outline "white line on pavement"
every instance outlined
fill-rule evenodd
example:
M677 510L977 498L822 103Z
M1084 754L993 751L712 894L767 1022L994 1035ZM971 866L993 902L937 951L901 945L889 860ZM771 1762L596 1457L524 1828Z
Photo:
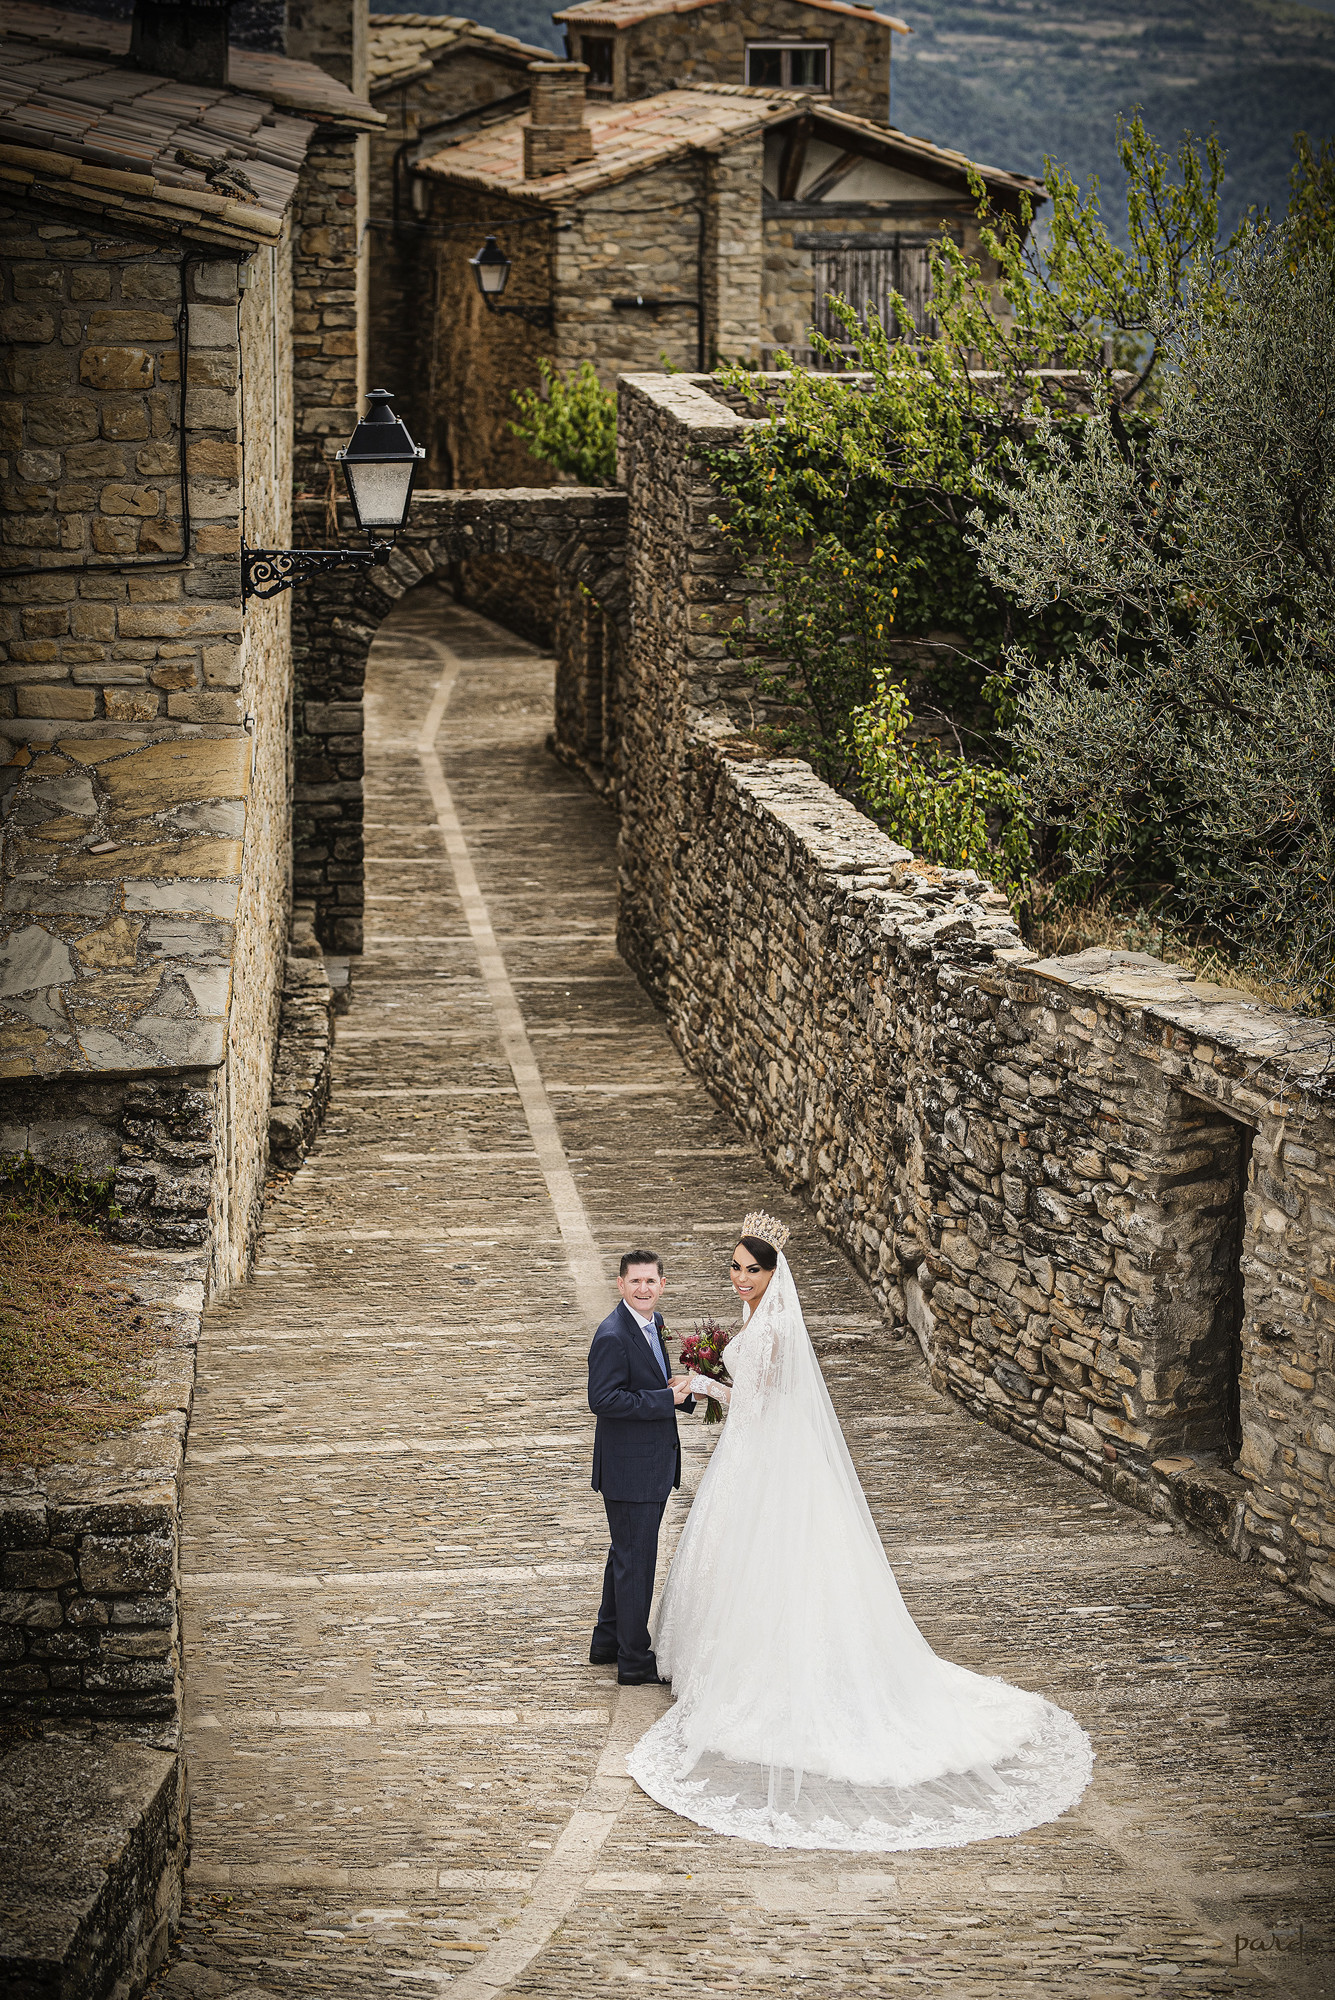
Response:
M523 1707L508 1709L455 1708L397 1708L355 1711L334 1711L314 1709L268 1710L257 1707L238 1707L200 1715L192 1726L198 1730L293 1729L332 1732L366 1729L385 1731L429 1729L463 1729L577 1727L606 1727L610 1720L609 1708L566 1709Z
M431 648L445 661L415 747L436 815L436 824L455 878L455 883L506 1054L565 1245L581 1311L590 1326L603 1318L607 1302L603 1262L567 1159L542 1074L536 1061L435 742L460 670L458 658L442 641L430 640Z
M507 1438L503 1435L484 1438L459 1437L415 1439L389 1438L314 1440L299 1443L281 1442L266 1444L253 1441L191 1450L191 1465L241 1462L250 1459L320 1459L338 1456L393 1456L417 1453L483 1453L508 1450L577 1449L582 1452L587 1446L586 1425L566 1434Z
M318 1572L244 1570L236 1572L187 1573L182 1580L191 1589L234 1590L248 1595L257 1590L282 1590L379 1591L389 1587L438 1588L477 1583L498 1585L544 1580L568 1580L603 1576L602 1561L554 1563L502 1567L484 1566L450 1569L416 1568L385 1570L353 1570Z

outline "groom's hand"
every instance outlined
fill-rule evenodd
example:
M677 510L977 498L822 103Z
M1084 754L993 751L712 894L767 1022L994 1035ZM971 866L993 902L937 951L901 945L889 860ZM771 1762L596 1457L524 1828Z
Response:
M680 1406L691 1395L689 1378L684 1376L675 1376L670 1378L668 1384L673 1394L674 1404Z

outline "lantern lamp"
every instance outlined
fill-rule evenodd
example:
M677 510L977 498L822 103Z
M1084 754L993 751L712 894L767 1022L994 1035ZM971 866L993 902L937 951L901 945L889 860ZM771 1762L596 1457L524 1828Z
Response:
M334 455L341 466L358 526L373 539L396 536L406 519L415 473L426 451L414 444L403 422L392 412L392 392L380 388L367 391L368 411L356 427L348 444Z
M501 304L501 296L507 285L512 266L510 259L500 247L495 236L489 234L480 250L468 261L488 313L516 317L531 325L552 328L553 312L550 304L544 306Z
M494 302L498 301L506 288L511 268L511 261L501 249L494 234L488 234L480 250L469 261L481 296L490 309L494 309Z
M342 469L358 526L370 539L370 548L306 549L253 549L241 543L242 598L270 598L316 576L339 569L365 569L389 563L394 538L405 524L417 467L425 456L425 449L415 445L404 424L392 411L392 392L380 389L368 391L368 413L357 425L348 444L333 454Z

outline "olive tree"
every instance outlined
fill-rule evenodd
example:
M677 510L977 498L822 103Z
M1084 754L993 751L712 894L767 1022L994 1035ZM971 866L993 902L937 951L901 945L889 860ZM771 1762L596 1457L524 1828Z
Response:
M1012 738L1038 816L1064 829L1074 864L1102 874L1118 857L1162 853L1178 913L1235 941L1245 956L1282 963L1290 979L1328 1001L1335 992L1335 374L1335 257L1284 229L1255 229L1235 248L1223 293L1211 279L1184 312L1177 302L1153 330L1164 363L1159 421L1133 444L1105 408L1073 429L1038 419L1039 452L1013 453L1003 476L989 480L989 511L975 514L975 547L991 580L1032 615L1062 601L1079 615L1075 638L1055 661L1016 645L1008 655L1018 703Z

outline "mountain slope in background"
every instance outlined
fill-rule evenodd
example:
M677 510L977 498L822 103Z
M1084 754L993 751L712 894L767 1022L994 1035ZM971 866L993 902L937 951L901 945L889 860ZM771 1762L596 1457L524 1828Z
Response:
M1186 129L1202 135L1214 126L1228 154L1223 220L1228 228L1250 207L1281 213L1287 204L1293 132L1304 129L1315 140L1335 133L1335 17L1330 13L1268 0L1169 0L1148 9L1129 0L911 0L904 12L915 34L896 45L894 123L987 161L1040 173L1045 154L1067 166L1082 186L1095 173L1108 191L1108 221L1115 221L1123 181L1115 150L1115 115L1139 106L1150 131L1165 146L1175 146Z
M1007 168L1041 173L1045 154L1063 163L1083 186L1096 173L1106 191L1107 219L1116 226L1123 181L1115 150L1115 115L1139 106L1159 143L1175 147L1185 129L1203 136L1213 124L1229 155L1223 209L1227 229L1250 207L1281 213L1287 204L1293 132L1305 129L1314 141L1335 134L1335 0L1302 6L1262 0L1022 0L895 0L914 32L894 43L893 122L903 129ZM543 0L458 0L432 6L416 1L421 11L466 11L488 26L560 52L565 45Z

